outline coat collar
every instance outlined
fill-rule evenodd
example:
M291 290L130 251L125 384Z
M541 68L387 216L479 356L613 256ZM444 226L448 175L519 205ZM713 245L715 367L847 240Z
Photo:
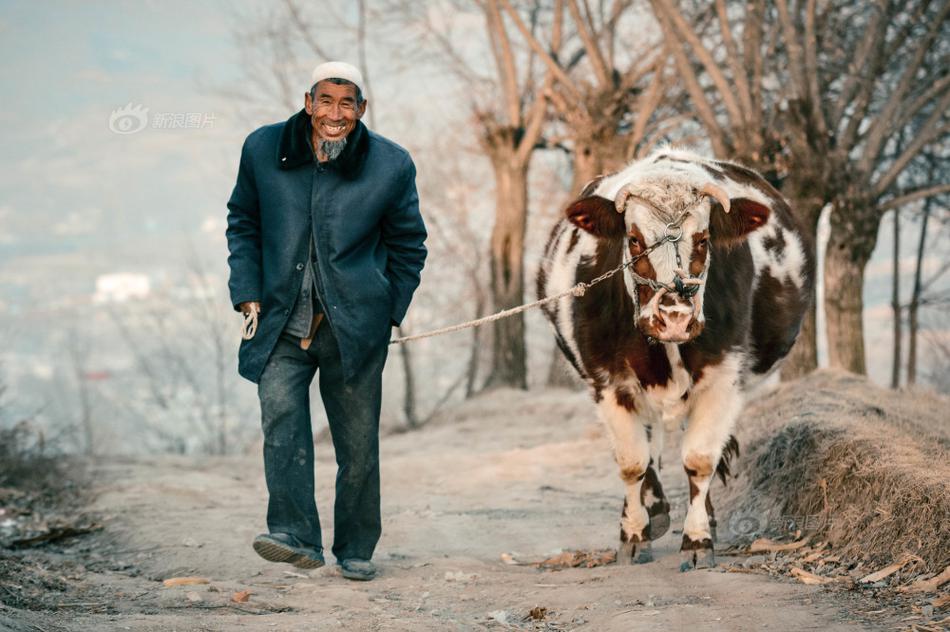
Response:
M278 165L281 169L288 170L312 163L315 159L310 141L312 130L310 117L304 108L285 122L278 147ZM353 130L347 138L347 144L340 156L334 160L329 162L328 166L335 168L346 178L353 178L359 173L369 148L369 133L362 121L357 121Z

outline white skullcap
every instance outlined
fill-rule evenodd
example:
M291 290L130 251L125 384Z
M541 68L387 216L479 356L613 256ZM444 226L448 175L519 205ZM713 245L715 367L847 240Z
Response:
M344 79L351 82L356 85L360 92L365 94L362 74L357 68L347 63L338 61L331 61L319 65L313 70L310 84L311 88L320 81L333 78L340 79Z

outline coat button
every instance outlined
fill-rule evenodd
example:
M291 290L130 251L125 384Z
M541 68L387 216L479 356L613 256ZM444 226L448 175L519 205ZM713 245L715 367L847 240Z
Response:
M297 263L296 266L296 270L301 271L304 269L304 264L302 263Z

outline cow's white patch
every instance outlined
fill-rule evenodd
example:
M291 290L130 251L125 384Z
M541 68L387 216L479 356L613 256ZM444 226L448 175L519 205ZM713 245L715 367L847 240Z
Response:
M714 471L706 475L692 478L700 491L690 503L684 525L684 534L696 541L710 537L708 516L705 507L705 503L710 481L722 454L723 448L734 429L736 421L744 403L744 397L740 385L743 361L743 353L733 352L727 354L722 363L705 368L702 378L690 396L689 421L682 440L681 453L684 465L697 460L708 460Z
M750 234L748 239L753 259L756 279L766 273L782 283L790 283L800 290L805 282L806 261L804 247L800 238L797 234L782 227L778 221L773 221L771 217L767 224ZM767 249L764 244L769 240L784 240L784 247L779 251Z
M600 416L606 427L621 474L625 471L636 471L645 472L650 458L650 445L644 425L637 415L627 410L618 403L615 388L606 388L603 392L603 397L599 405ZM628 535L640 535L649 522L648 514L640 499L640 492L643 482L642 477L637 480L624 479L627 507L626 515L622 522L622 527Z
M559 225L557 237L551 245L547 258L541 263L546 273L547 296L555 295L571 289L576 282L576 272L582 257L592 257L596 252L596 239L585 231L578 228L566 220L562 220ZM574 298L569 295L557 301L557 319L556 328L579 364L589 374L589 369L583 365L583 360L574 335ZM573 250L570 246L574 234L578 236Z

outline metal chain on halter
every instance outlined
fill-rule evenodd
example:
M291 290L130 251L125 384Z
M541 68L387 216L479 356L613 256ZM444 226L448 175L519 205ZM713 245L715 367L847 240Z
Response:
M557 301L568 296L581 297L592 287L610 278L616 274L632 266L640 259L666 243L676 243L682 236L682 224L688 213L684 210L678 218L666 225L666 235L629 260L610 270L586 282L579 282L569 289L556 295L498 312L494 314L455 325L419 334L397 338L390 341L390 344L400 344L421 339L437 336L478 326L512 316L536 307ZM685 287L690 297L698 290L699 284L682 286L683 282L677 274L674 280L674 287L656 280L640 276L631 270L629 273L637 284L647 285L655 290L664 289L670 292L678 293L678 287ZM678 249L675 248L678 268L682 266ZM671 234L671 228L680 230L675 236Z

